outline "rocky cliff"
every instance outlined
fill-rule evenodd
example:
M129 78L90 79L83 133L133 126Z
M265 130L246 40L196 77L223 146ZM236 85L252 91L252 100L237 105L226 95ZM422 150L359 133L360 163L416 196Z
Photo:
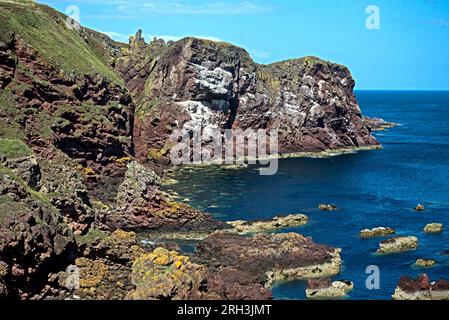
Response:
M306 58L264 66L254 63L245 50L228 44L188 38L172 43L155 40L147 45L138 31L128 45L116 43L104 35L86 28L69 29L65 23L67 17L51 8L28 1L0 1L0 298L44 299L48 298L119 299L198 298L255 299L272 297L267 283L283 277L285 269L296 269L295 277L302 278L310 266L334 274L340 269L339 251L298 235L247 238L222 231L232 227L178 201L160 190L160 177L150 168L164 169L171 146L167 139L175 129L210 128L279 129L282 152L311 151L378 145L364 121L352 91L354 83L347 68L314 58ZM143 246L132 231L184 233L200 231L208 237L198 257L185 257L167 249L172 245L159 241L149 248ZM226 248L248 245L245 268L225 258ZM260 245L263 255L256 260L265 267L262 271L251 265L253 250ZM282 254L272 254L284 243ZM222 261L221 267L212 261Z
M130 41L130 47L117 62L116 68L127 84L137 106L134 135L135 153L139 161L163 160L170 146L168 136L176 129L219 129L277 129L279 133L280 153L308 152L374 146L379 145L363 118L353 92L355 83L346 67L311 57L281 62L269 65L257 65L245 50L227 43L188 38L168 43L156 39L147 45L139 32Z

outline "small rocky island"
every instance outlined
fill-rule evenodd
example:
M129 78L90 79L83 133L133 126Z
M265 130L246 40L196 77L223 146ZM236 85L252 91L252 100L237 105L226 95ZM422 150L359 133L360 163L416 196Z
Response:
M306 224L309 219L303 215L278 216L272 221L241 221L226 223L177 200L172 195L161 190L161 178L168 167L171 145L169 137L173 131L192 128L199 124L208 128L229 129L278 129L280 152L286 154L381 148L371 131L389 127L382 120L364 118L353 92L354 82L347 67L310 57L265 65L256 64L244 49L226 43L190 38L168 43L157 39L146 43L140 31L126 44L116 42L101 33L82 27L73 29L66 28L64 15L47 6L28 1L0 1L0 192L0 298L31 299L272 299L271 285L282 280L329 278L339 274L342 263L339 250L295 233L279 234L263 233ZM194 253L183 253L162 240L143 246L138 236L141 232L170 234L172 239L200 233L202 240ZM331 282L327 281L310 282L310 296L347 295L353 287L351 282ZM395 240L381 244L381 252L415 248L415 241ZM400 285L399 297L413 289L408 280ZM384 235L394 233L388 230L374 231L365 235ZM324 205L321 210L334 211L336 206ZM438 286L425 290L440 291Z

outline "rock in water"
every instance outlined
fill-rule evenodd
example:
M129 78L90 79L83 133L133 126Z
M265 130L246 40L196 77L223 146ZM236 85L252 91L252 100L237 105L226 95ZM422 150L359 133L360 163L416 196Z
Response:
M336 205L326 204L320 204L319 206L319 210L324 211L333 211L337 210L337 206Z
M418 259L415 263L414 265L417 267L422 268L428 268L432 267L436 265L436 261L432 259Z
M340 249L333 248L323 245L314 243L311 238L307 238L295 233L281 234L261 234L249 237L227 232L216 232L210 236L203 242L197 245L197 258L200 262L215 268L219 271L222 268L233 268L253 275L263 284L268 286L277 281L331 277L339 273L341 265Z
M400 253L412 250L415 250L418 246L418 238L411 236L409 237L397 237L383 241L380 244L377 253L382 254L391 254Z
M396 231L395 230L391 228L379 227L380 228L366 229L361 231L360 233L360 237L364 239L368 238L379 237L384 237L392 235L396 233Z
M426 225L423 230L425 233L434 234L443 232L444 225L440 223L433 223Z
M415 209L417 211L425 211L426 209L426 207L424 205L420 204L418 204Z
M350 291L352 291L354 286L352 282L348 281L336 281L332 283L330 279L320 279L316 280L308 280L308 287L306 290L306 295L308 299L339 299L347 297Z
M424 274L419 276L416 280L408 277L401 278L395 291L394 295L391 297L395 300L449 300L449 281L443 280L439 280L435 282L431 283L429 279L428 275Z
M308 222L308 217L302 214L298 214L296 215L289 215L284 217L280 216L276 217L272 220L264 221L257 221L251 222L240 220L238 221L228 222L238 233L243 234L263 232L267 231L271 231L284 228L291 228L306 225Z

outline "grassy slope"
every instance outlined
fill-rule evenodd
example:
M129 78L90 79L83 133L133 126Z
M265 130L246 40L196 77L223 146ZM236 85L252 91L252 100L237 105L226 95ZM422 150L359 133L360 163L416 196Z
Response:
M0 0L0 41L7 41L13 33L17 34L38 51L42 58L68 73L74 72L78 74L85 74L100 73L107 78L116 82L122 84L122 81L109 66L110 55L108 57L107 47L105 41L112 43L114 42L100 34L87 29L83 29L78 31L68 29L65 22L66 16L47 6L30 3L14 3Z

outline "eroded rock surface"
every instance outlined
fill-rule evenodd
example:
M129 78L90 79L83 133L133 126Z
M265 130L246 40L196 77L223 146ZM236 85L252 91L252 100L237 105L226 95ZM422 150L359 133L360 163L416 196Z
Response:
M354 285L351 281L337 281L333 282L329 279L319 279L317 280L308 280L308 286L306 290L306 295L308 299L339 299L346 298L353 289Z
M208 215L192 208L185 204L173 201L169 196L159 190L160 182L160 178L151 170L136 161L132 161L128 166L124 181L119 188L117 199L117 209L107 215L106 220L107 224L115 228L134 229L158 229L158 231L187 231L191 230L196 231L214 231L223 227L223 224L213 219Z
M408 237L397 237L389 239L383 241L379 244L379 248L376 253L383 254L391 254L402 253L407 251L414 250L418 247L418 238L413 236Z
M251 222L240 220L238 221L228 222L238 233L243 234L263 232L269 231L273 231L284 228L291 228L306 225L309 221L308 217L302 214L297 214L295 215L279 216L274 218L273 220L261 221L257 221Z
M431 283L429 278L427 274L423 274L416 279L413 279L409 277L404 277L399 280L398 286L393 296L392 296L394 300L449 300L449 282L445 280L440 280Z
M307 238L295 233L281 234L261 234L250 237L243 236L233 233L223 231L214 233L197 246L197 253L196 258L203 263L208 265L214 270L230 267L252 274L257 277L259 283L269 286L274 282L282 280L320 278L334 276L340 272L341 263L340 250L323 245L314 243L311 238Z
M383 227L377 227L379 228L368 229L362 230L360 233L360 237L365 239L367 238L380 237L384 237L392 235L396 233L395 229Z
M200 127L206 132L216 129L278 129L280 137L280 152L287 153L361 147L378 145L369 128L365 123L353 93L354 81L346 67L311 57L281 62L265 66L256 64L244 49L225 43L189 38L167 44L157 39L146 45L139 32L130 41L130 50L117 62L117 69L125 80L138 106L134 132L136 157L141 161L154 160L161 162L167 161L171 143L168 137L177 129L186 131Z

